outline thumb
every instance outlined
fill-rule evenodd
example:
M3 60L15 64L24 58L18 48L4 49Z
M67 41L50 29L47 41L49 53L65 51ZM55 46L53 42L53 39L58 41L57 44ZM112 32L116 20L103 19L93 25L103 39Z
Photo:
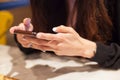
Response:
M71 27L67 27L63 25L60 26L56 27L53 28L54 33L55 32L62 33L71 33L75 32L73 28Z
M33 29L33 25L31 23L31 19L30 18L26 18L23 20L23 24L25 25L25 30L30 31L34 30Z

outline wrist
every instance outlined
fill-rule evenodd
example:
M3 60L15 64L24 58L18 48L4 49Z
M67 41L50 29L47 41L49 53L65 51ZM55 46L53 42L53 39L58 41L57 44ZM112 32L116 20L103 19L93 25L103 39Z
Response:
M83 57L90 58L94 57L94 56L96 52L97 46L95 42L92 42L88 45L86 45L90 47L86 48L84 55L86 55Z

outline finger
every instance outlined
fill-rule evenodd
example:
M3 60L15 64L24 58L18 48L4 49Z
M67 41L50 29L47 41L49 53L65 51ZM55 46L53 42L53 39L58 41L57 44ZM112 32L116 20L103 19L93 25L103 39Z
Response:
M9 30L11 34L14 34L14 31L17 30L24 30L23 27L19 26L13 26L15 27L11 27ZM20 23L20 25L21 25L21 24Z
M25 30L30 31L34 30L33 29L33 27L31 23L31 19L30 18L26 18L23 20L23 24L25 25Z
M23 43L22 44L21 43L22 47L26 48L30 48L30 44L29 46L30 43L31 42L27 43ZM31 48L32 48L32 47L31 46Z
M14 34L14 31L20 29L16 26L12 27L9 29L9 30L11 34Z
M50 41L46 40L40 39L34 37L28 36L24 36L25 39L35 44L41 45L45 45Z
M58 34L45 33L39 33L35 36L39 39L52 40L58 40L59 42L60 38L56 35Z
M39 48L42 48L42 51L56 51L54 49L49 46L39 46Z
M23 21L24 25L27 27L29 27L31 22L31 19L29 18L25 18Z
M22 23L21 22L18 26L20 30L26 30L25 27L26 26Z
M36 49L44 51L55 51L56 49L56 45L52 43L55 43L55 40L54 42L52 41L43 40L31 37L25 36L24 37L24 38L18 40L23 43L20 44L24 47L29 48L31 48L29 47ZM21 35L16 35L19 37L21 37ZM28 45L32 43L32 46Z
M24 38L24 35L18 34L16 36L19 43L22 44L26 44L30 42L30 41Z
M54 27L53 30L54 32L63 33L71 33L75 32L73 28L71 27L65 27L64 25L60 25L62 26Z
M51 41L48 41L48 40L38 39L39 38L29 37L29 36L25 36L25 39L26 39L32 43L38 45L44 46L45 50L48 50L49 49L49 50L52 49L52 50L57 50L56 46L58 44L58 42L54 40ZM48 47L50 47L48 48ZM49 48L51 48L49 49Z
M29 43L26 45L27 44L23 45L27 48L32 48L44 51L54 51L54 49L52 49L52 48L48 46L40 45L32 43Z
M45 45L48 46L55 50L58 50L57 44L58 46L59 42L55 40L52 40L50 41Z
M11 34L14 34L14 31L17 30L25 30L25 27L23 23L21 23L17 26L11 27L9 31L10 31Z

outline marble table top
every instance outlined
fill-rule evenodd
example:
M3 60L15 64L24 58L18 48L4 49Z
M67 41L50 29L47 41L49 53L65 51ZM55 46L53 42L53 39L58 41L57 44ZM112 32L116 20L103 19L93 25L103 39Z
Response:
M23 54L17 47L6 46L2 46L1 44L0 49L0 74L3 74L9 76L14 77L20 80L120 80L120 75L119 77L120 71L120 70L113 70L103 69L98 66L96 62L92 62L82 58L78 57L65 57L63 56L59 57L53 54L47 53L36 53L28 55Z

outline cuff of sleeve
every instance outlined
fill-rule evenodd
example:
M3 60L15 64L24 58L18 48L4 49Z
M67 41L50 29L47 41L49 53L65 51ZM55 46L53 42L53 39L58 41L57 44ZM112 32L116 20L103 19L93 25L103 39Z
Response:
M110 54L112 50L110 46L105 45L99 42L96 42L97 48L96 52L94 56L94 58L93 56L90 60L98 62L98 64L102 64L107 60L109 59L109 54L110 56L109 52Z

